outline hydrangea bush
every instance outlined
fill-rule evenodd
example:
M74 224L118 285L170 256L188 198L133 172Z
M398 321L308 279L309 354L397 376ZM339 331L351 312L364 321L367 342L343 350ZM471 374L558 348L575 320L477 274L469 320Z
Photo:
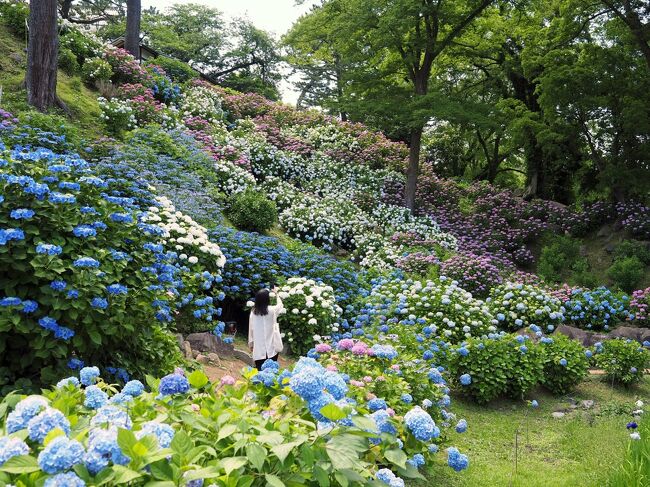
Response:
M510 330L515 330L534 325L542 327L546 330L551 331L564 320L565 310L560 300L551 296L538 287L529 284L513 283L509 282L502 285L492 288L487 303L499 323L500 327Z
M338 330L338 321L343 310L336 303L336 299L331 286L322 284L307 278L293 277L278 289L278 295L282 300L285 310L285 314L281 315L278 321L292 352L297 355L304 355L314 345L314 336L330 335Z
M28 377L35 381L46 380L74 354L81 359L91 358L100 365L125 368L133 372L163 369L178 359L177 346L165 328L182 304L210 319L219 313L213 303L202 299L217 283L224 258L216 244L209 244L202 231L186 216L180 224L175 210L168 201L156 201L153 194L141 188L153 205L149 211L138 206L135 192L125 192L133 183L123 184L114 179L98 177L87 162L75 154L59 155L45 149L30 151L7 151L0 163L0 261L3 269L0 281L0 346L3 356L2 383L11 383L20 377ZM32 361L21 360L26 349L33 350ZM207 265L199 264L199 256Z
M596 344L595 349L594 360L597 367L602 368L605 372L609 381L628 386L639 383L643 378L645 370L650 362L650 352L635 341L622 339L613 339Z
M622 294L616 294L603 286L593 290L578 288L572 289L569 298L563 303L566 310L565 317L568 324L590 330L607 330L630 317L629 306L629 296Z

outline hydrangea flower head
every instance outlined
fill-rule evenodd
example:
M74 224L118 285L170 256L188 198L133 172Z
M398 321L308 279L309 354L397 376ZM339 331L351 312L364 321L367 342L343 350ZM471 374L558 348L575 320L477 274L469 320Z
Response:
M65 473L61 473L47 479L44 484L44 487L85 487L86 483L73 472L69 472Z
M123 388L121 393L127 394L133 397L137 397L141 395L144 391L144 385L138 380L132 380L127 382Z
M82 462L85 451L83 446L78 441L69 439L63 436L60 436L53 439L41 452L38 457L38 464L43 471L49 474L56 474L64 472L70 469L75 465Z
M469 466L469 460L467 455L461 454L456 447L451 447L447 449L448 457L448 465L456 471L459 472L465 469Z
M27 428L30 440L42 443L49 432L58 428L63 430L66 435L70 433L70 424L68 420L62 412L53 408L47 408L30 420L27 426Z
M15 456L26 455L29 453L29 447L21 438L5 436L7 437L0 437L0 466L2 466L6 461Z
M175 434L175 432L173 428L167 424L150 421L142 424L142 429L136 433L136 437L139 439L147 435L152 435L156 437L160 448L168 448Z
M190 386L188 379L184 375L176 373L172 373L162 378L159 385L159 392L161 396L164 396L176 394L183 394L189 392Z
M84 406L90 409L98 409L106 404L108 400L108 395L97 386L93 385L86 387L85 394Z
M428 413L418 406L416 406L405 414L404 418L404 422L411 433L420 441L427 442L440 435L440 431L431 417Z
M44 398L36 396L30 396L17 403L15 409L7 417L6 423L7 431L10 434L26 428L30 420L39 414L40 412L48 407L48 403Z
M100 372L98 367L92 366L94 367L85 367L80 370L80 380L83 385L88 386L94 384L99 376L100 376Z

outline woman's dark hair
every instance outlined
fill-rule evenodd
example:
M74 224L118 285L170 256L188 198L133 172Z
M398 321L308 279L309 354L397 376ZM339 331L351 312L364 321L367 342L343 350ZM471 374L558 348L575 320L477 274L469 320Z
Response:
M261 289L256 293L255 300L255 304L253 310L254 314L257 315L264 316L268 314L268 307L270 303L270 297L268 289Z

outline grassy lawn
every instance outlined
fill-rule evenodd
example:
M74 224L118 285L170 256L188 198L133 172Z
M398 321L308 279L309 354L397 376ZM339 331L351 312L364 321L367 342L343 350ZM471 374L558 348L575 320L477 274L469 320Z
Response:
M540 391L533 396L540 404L538 409L533 410L525 404L505 401L485 406L478 406L458 399L452 403L452 410L459 418L466 418L469 424L467 433L453 436L452 443L470 456L470 468L458 474L446 466L446 454L442 453L437 464L427 471L428 482L412 482L409 486L470 487L512 486L541 487L547 486L560 487L606 486L611 469L620 465L629 436L624 426L630 419L629 413L636 399L650 400L650 377L646 377L642 385L630 390L612 388L597 377L591 377L569 396L557 398ZM581 400L595 400L593 409L585 409L579 405ZM565 410L567 415L560 419L552 418L551 412ZM515 473L515 436L518 444L517 468ZM571 398L578 403L578 409L570 410Z

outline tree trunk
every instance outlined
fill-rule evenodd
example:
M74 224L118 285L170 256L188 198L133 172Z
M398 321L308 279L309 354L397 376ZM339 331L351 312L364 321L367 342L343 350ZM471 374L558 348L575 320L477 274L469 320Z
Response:
M141 12L141 0L128 0L127 5L127 16L125 42L125 49L138 60L140 60L140 34Z
M29 25L28 58L26 78L27 97L28 103L41 111L45 111L49 108L58 104L56 95L58 47L59 43L57 24L57 0L31 0L30 4Z
M405 206L412 211L415 209L415 200L417 185L417 181L419 173L419 162L421 147L421 142L423 131L423 127L419 127L412 129L410 136L409 157L409 161L407 173L407 179L405 191Z
M68 19L72 3L72 0L65 0L62 2L61 9L61 17L64 19Z

